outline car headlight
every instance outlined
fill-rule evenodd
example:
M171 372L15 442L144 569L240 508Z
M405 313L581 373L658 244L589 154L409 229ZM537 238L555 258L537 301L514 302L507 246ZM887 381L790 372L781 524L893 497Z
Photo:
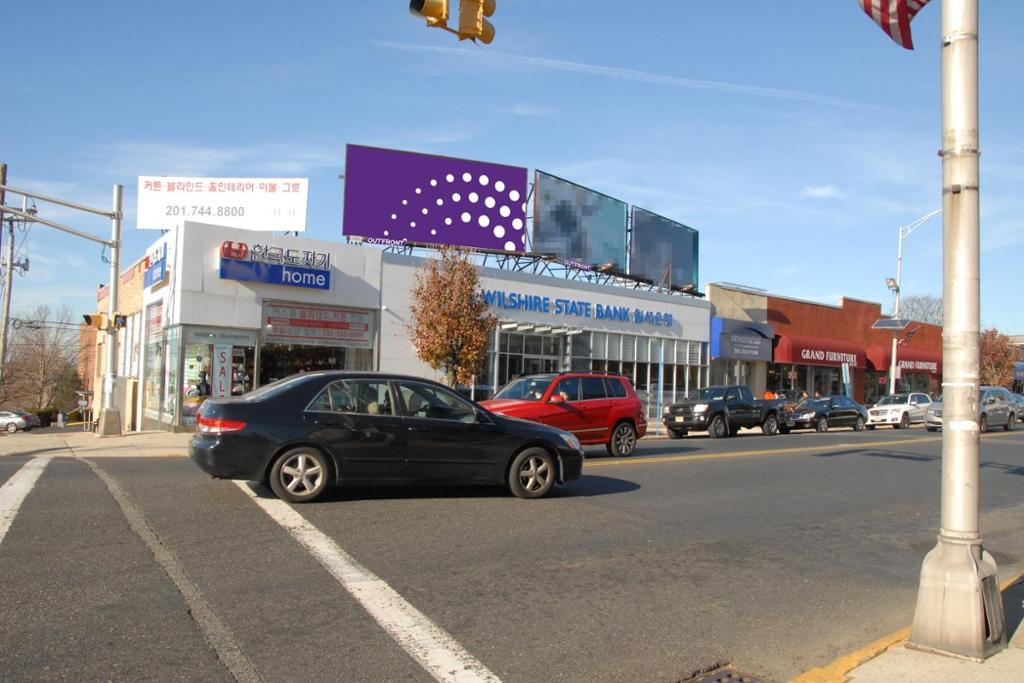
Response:
M670 414L670 406L665 406L663 412L663 414L667 415Z
M575 450L582 450L580 442L576 436L570 433L563 432L559 434L559 435L566 444L571 448Z
M798 416L798 419L804 420L813 418L816 414L812 412L806 412L808 413L803 413Z
M708 404L696 404L693 408L693 412L698 413L705 412L708 408Z

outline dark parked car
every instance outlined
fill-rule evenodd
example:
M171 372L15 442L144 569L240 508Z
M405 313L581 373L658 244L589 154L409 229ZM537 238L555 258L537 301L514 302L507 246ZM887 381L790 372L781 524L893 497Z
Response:
M868 418L868 413L864 406L844 396L835 395L830 397L807 399L798 404L787 414L785 423L786 429L814 429L819 432L825 432L834 427L849 427L857 431L864 431Z
M1011 393L1003 387L981 386L979 391L980 409L979 428L982 433L986 432L991 427L1002 426L1005 431L1013 430L1016 422L1017 414L1017 405Z
M757 399L748 387L740 385L701 388L695 391L685 400L666 406L662 419L671 438L680 438L692 430L706 430L712 438L735 436L741 428L760 428L765 435L776 435L782 427L780 417L785 400L769 399Z
M202 470L215 477L263 481L281 498L294 502L312 502L330 485L367 483L504 484L519 498L536 498L547 494L555 484L580 478L584 454L577 437L553 427L497 415L463 398L443 385L419 378L384 374L329 371L294 375L238 397L206 400L197 413L197 431L190 443L190 457Z
M543 423L573 433L584 444L604 444L609 454L616 456L631 456L635 451L637 440L646 434L647 423L642 403L636 394L628 378L620 375L600 373L567 373L530 375L512 380L498 391L492 399L480 404L488 410L510 416Z

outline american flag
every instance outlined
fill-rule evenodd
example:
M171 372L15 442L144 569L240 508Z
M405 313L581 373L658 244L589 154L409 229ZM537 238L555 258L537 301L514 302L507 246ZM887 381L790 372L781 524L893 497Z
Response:
M916 333L921 327L917 327L912 330L908 331L904 337L897 341L898 346L903 346L907 345Z
M876 23L897 43L908 49L914 49L910 30L910 23L919 10L930 0L857 0L867 15Z

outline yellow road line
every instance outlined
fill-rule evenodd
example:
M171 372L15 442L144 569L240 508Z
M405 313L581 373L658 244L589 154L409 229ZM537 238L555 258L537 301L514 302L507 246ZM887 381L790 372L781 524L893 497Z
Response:
M789 683L844 683L851 671L862 664L875 658L891 648L900 644L908 639L911 634L911 627L906 627L887 635L853 652L838 658L826 666L813 669L793 678ZM1000 591L1003 592L1024 579L1024 571L1000 583Z
M611 467L672 462L717 460L750 457L820 452L848 448L866 448L941 441L941 436L924 436L915 438L880 441L870 441L855 443L843 443L826 445L772 449L750 450L698 455L675 455L617 459L611 460L585 461L584 466L588 468L595 467ZM1005 432L998 434L988 434L983 438L995 438L1015 433Z

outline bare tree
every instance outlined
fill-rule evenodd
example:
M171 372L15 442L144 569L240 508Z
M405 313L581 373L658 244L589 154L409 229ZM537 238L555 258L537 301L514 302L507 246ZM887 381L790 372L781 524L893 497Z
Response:
M69 307L63 306L54 311L48 306L42 305L16 317L17 325L12 324L9 347L0 395L0 403L16 408L37 410L53 406L64 409L74 402L74 392L78 384L76 363L78 326L72 322L73 314Z
M443 369L449 386L473 383L486 357L487 344L496 324L496 318L488 309L481 292L477 270L465 254L454 248L446 248L441 251L441 259L430 259L417 274L410 298L411 319L409 327L412 343L419 357L434 370Z
M938 325L943 325L943 298L930 295L909 295L900 299L900 317L920 322Z

